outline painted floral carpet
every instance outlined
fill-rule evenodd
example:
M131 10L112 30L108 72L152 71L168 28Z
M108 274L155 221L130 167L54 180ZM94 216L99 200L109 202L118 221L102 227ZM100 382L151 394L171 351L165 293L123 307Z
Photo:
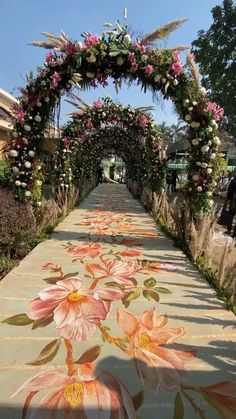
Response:
M130 194L125 186L104 184L95 189L79 208L73 211L55 230L51 239L40 244L2 281L0 294L1 304L1 350L0 371L1 375L0 418L9 419L74 418L89 419L166 419L223 418L232 419L236 417L235 346L235 318L215 296L214 292L195 270L185 257L157 228L153 220Z

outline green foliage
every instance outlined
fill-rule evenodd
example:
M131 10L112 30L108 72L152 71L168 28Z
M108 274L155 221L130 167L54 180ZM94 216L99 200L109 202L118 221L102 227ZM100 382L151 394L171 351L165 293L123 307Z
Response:
M200 65L201 71L203 77L202 82L205 87L210 90L212 99L221 105L225 110L224 126L232 135L236 136L236 103L235 99L236 87L236 55L235 44L236 22L236 6L233 0L224 0L222 5L217 5L212 9L213 23L207 31L201 30L198 33L198 38L192 44L193 50L197 61Z
M9 185L10 171L10 165L8 161L6 160L0 160L0 186L5 186Z

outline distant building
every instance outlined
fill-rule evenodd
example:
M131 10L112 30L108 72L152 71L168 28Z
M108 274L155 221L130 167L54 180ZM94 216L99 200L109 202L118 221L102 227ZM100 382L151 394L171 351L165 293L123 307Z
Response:
M0 88L0 159L4 157L3 150L11 140L11 132L13 128L12 107L17 103L17 99L13 96L4 90ZM44 148L46 152L52 154L56 151L59 138L60 138L60 130L53 125L49 124L45 129L45 133Z

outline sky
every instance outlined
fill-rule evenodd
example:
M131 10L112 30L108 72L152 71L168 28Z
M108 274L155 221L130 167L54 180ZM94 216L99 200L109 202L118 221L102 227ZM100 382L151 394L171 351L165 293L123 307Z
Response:
M200 29L208 29L212 22L211 10L216 4L221 4L223 0L86 0L0 0L0 12L1 18L0 33L2 42L0 44L0 87L10 92L15 96L19 96L18 88L25 85L25 74L43 64L46 50L28 45L27 42L37 40L43 40L42 32L52 32L58 35L62 29L72 40L80 40L80 33L90 31L99 35L104 30L103 23L108 22L114 23L118 20L124 23L123 12L125 5L128 10L128 17L127 22L134 32L148 34L158 27L176 18L185 17L189 20L179 29L172 34L164 44L158 46L172 47L176 45L191 45ZM155 107L154 116L157 123L165 122L169 125L177 122L178 118L174 112L172 103L165 101L157 104L153 102L151 93L142 93L139 87L134 85L129 88L123 84L121 91L117 94L112 83L106 88L98 88L79 94L89 104L101 96L108 95L117 101L137 107L151 105ZM62 106L61 123L65 122L68 118L68 113L72 110L68 104Z

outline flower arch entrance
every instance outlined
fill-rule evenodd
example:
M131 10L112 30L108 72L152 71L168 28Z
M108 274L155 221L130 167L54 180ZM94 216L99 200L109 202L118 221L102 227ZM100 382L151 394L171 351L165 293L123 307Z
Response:
M188 138L190 145L190 150L188 172L188 183L186 188L187 198L192 212L207 212L212 209L213 202L211 198L217 174L217 154L220 141L218 135L218 121L222 115L222 111L216 104L212 104L201 87L193 56L189 53L186 65L181 64L179 50L169 50L153 49L150 43L155 37L162 36L157 32L141 40L133 41L128 33L127 26L123 27L117 24L114 29L106 31L100 37L89 33L82 34L83 42L71 42L63 32L59 37L46 32L47 42L34 42L33 44L55 50L47 54L44 66L37 69L37 76L29 75L27 86L22 90L22 94L15 112L15 123L13 133L14 145L9 154L12 165L12 178L16 194L19 199L30 199L37 203L40 198L42 178L40 160L44 129L60 99L61 95L71 90L73 85L78 85L82 89L107 85L109 76L113 79L118 87L123 79L132 84L135 80L145 92L148 88L155 94L159 92L166 98L171 99L179 116L188 123ZM178 27L179 20L174 27Z
M131 181L136 181L141 185L148 185L153 192L159 193L164 185L165 177L166 155L166 146L162 138L161 132L159 128L155 123L150 113L144 112L142 108L138 109L116 103L109 98L104 98L103 100L99 99L90 107L87 106L80 110L73 116L72 120L67 123L62 131L63 134L58 152L57 166L58 168L58 184L63 187L69 187L72 183L77 184L83 182L83 180L92 178L97 175L98 166L103 158L110 154L120 155L126 164L127 174L127 178Z

